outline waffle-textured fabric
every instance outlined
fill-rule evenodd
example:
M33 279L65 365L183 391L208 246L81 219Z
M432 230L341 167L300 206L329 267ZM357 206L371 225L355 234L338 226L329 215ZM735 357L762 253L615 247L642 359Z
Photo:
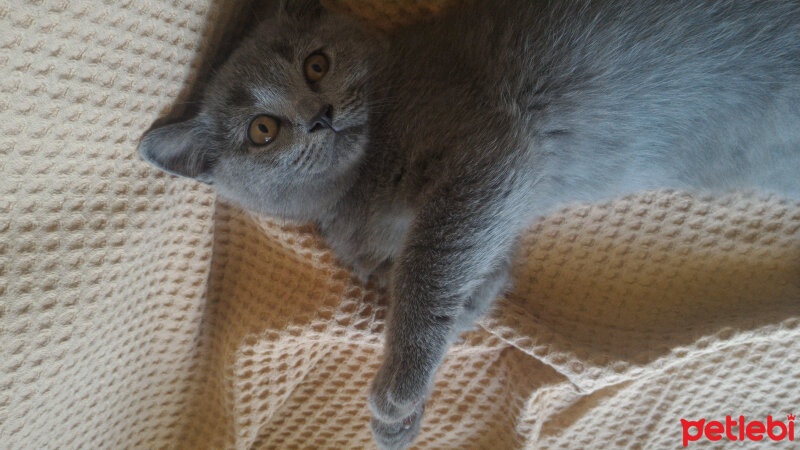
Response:
M175 102L208 73L203 59L225 39L220 30L247 14L244 1L12 0L0 3L0 447L12 449L148 448L372 448L365 396L380 359L387 295L356 281L309 228L254 216L216 198L207 186L159 173L136 156L136 142L152 121L176 107ZM575 205L535 223L522 242L514 271L515 287L463 342L454 346L440 372L416 446L420 448L681 448L681 419L723 419L728 414L758 421L800 412L800 204L749 195L699 199L677 192L649 192L596 205ZM341 2L337 5L383 27L432 12L439 3L399 0L391 2ZM796 448L797 442L765 440L764 448ZM704 438L691 447L722 445Z

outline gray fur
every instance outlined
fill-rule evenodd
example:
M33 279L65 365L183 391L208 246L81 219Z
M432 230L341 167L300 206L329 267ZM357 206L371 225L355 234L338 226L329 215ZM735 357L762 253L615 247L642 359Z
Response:
M648 189L667 188L707 192L756 189L800 199L800 0L593 1L463 2L437 18L385 34L365 30L351 20L324 10L313 0L287 1L281 14L263 23L224 65L207 89L203 108L196 119L148 131L139 148L144 158L165 170L213 183L220 194L259 212L316 224L341 261L365 278L373 273L390 274L392 302L387 328L385 360L376 377L369 398L376 441L385 448L403 448L417 433L433 378L452 340L484 312L505 287L515 240L531 221L568 202L596 201ZM276 141L263 149L253 149L244 136L250 119L261 112L280 117L284 122ZM304 58L320 48L331 59L331 70L318 85L309 86L302 73ZM340 131L307 132L306 121L324 104L333 104L333 123Z

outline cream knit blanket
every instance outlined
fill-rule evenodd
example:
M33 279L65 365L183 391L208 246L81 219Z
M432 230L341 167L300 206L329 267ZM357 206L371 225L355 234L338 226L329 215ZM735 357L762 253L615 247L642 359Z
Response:
M381 355L386 296L354 280L310 230L250 215L215 198L206 186L160 174L140 160L135 151L139 136L208 72L204 58L224 39L224 31L250 11L243 0L9 1L0 3L0 448L372 448L365 395ZM682 420L724 420L726 415L764 422L800 412L800 205L761 197L691 198L681 193L652 192L599 205L575 205L534 225L520 249L513 290L464 342L454 347L440 373L417 444L418 448L680 448L683 437ZM349 2L350 9L379 25L406 20L431 5L399 1L380 3ZM796 441L761 441L767 448L797 448L800 424ZM702 436L689 447L728 444Z

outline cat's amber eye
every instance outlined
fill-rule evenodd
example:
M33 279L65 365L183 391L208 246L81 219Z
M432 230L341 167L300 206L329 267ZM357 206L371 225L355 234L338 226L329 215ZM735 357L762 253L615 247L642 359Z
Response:
M305 60L304 66L304 70L307 81L311 83L317 82L325 76L329 69L329 62L326 56L321 53L314 53Z
M274 118L267 115L259 115L251 120L248 130L248 138L253 145L260 146L266 145L272 142L277 136L280 126L279 121Z

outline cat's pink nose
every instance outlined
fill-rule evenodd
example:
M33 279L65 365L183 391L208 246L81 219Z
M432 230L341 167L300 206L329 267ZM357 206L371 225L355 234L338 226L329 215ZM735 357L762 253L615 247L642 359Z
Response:
M332 115L333 113L332 105L324 105L309 121L307 125L307 131L312 132L322 129L334 129L332 121L333 121Z

